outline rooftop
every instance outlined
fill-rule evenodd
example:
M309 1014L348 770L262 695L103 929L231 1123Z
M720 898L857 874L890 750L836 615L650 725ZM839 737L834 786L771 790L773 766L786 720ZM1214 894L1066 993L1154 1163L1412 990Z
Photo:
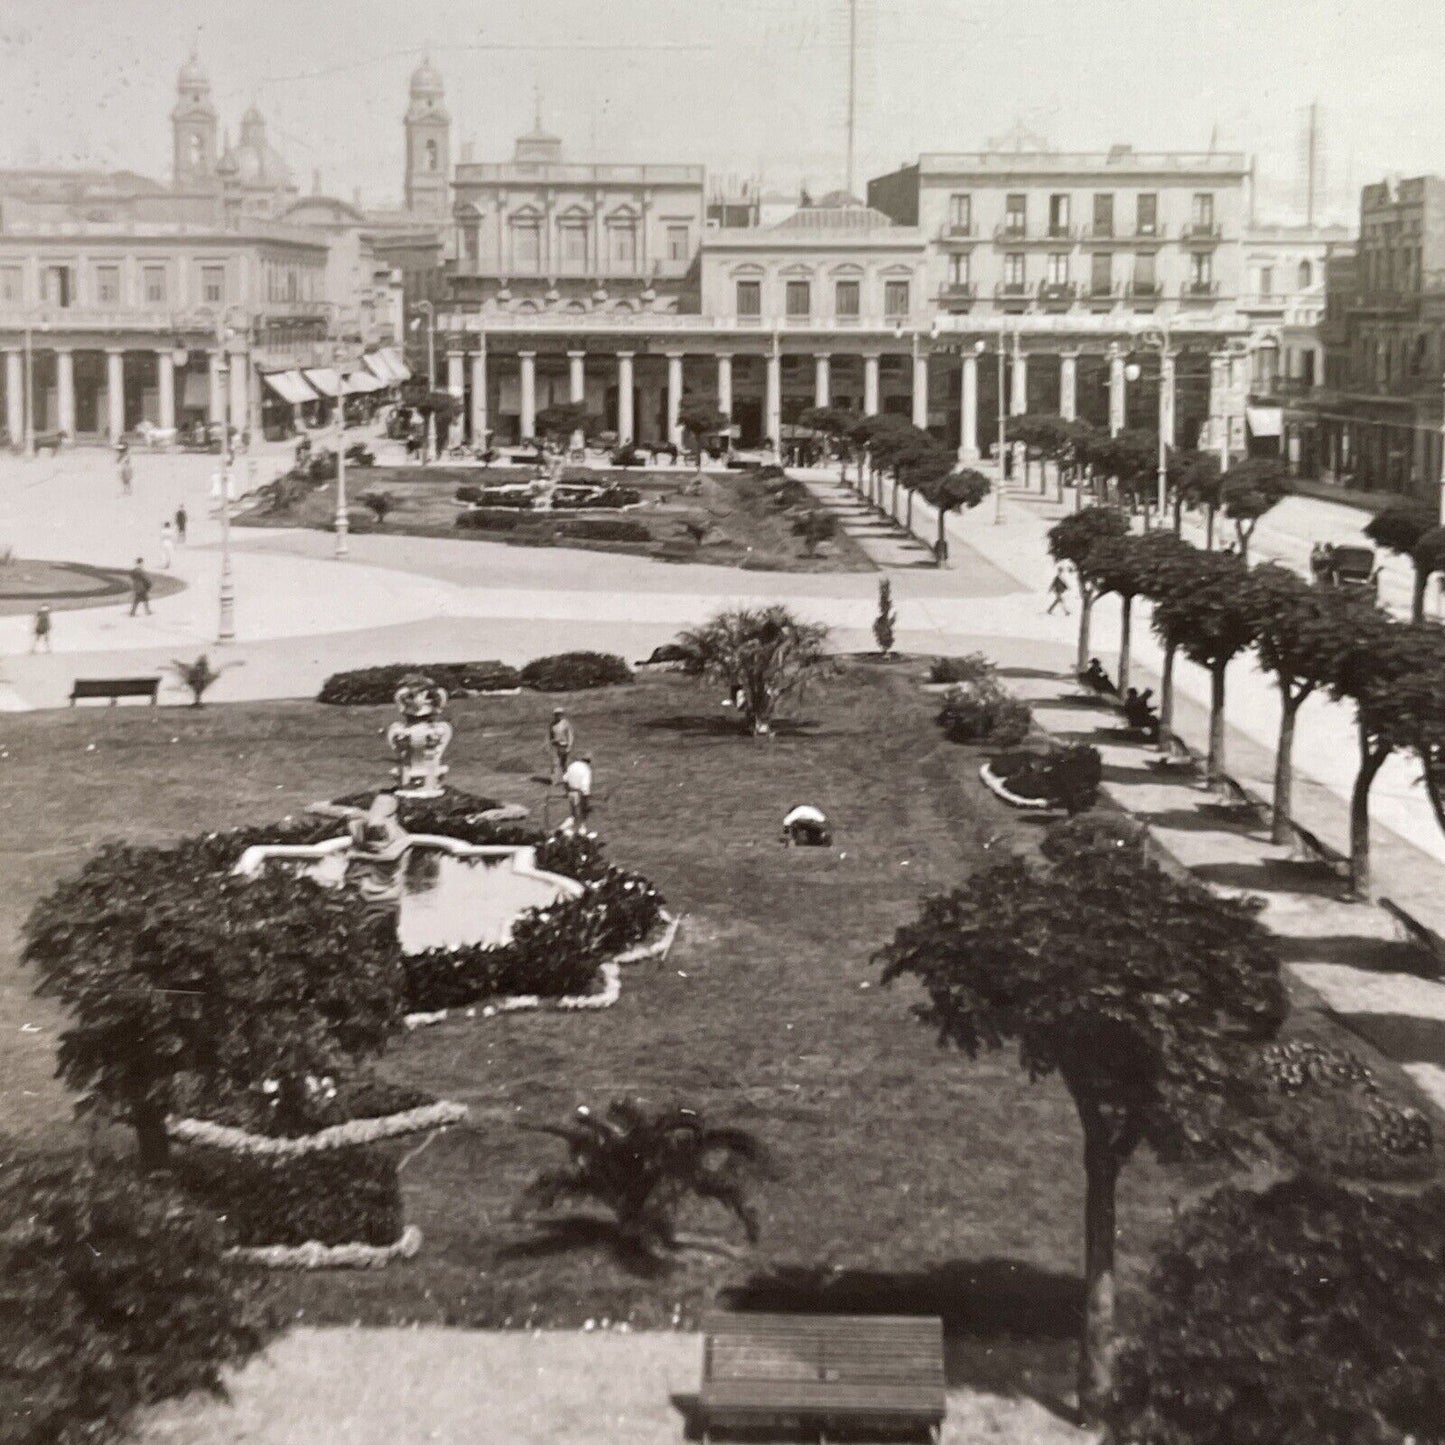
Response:
M291 226L269 221L249 219L236 228L181 221L157 222L52 220L18 220L8 223L0 234L0 239L21 237L53 240L79 238L114 240L154 240L180 238L234 243L260 241L283 242L325 248L326 242L315 229Z
M1249 172L1249 157L1243 152L1138 151L1123 144L1105 151L1079 152L992 150L969 152L924 152L916 165L921 173L993 172L1003 174L1057 174L1100 170L1127 174L1180 173L1199 173L1224 176L1243 176Z
M702 188L705 177L704 165L521 162L460 163L455 167L456 186L507 183L682 185Z

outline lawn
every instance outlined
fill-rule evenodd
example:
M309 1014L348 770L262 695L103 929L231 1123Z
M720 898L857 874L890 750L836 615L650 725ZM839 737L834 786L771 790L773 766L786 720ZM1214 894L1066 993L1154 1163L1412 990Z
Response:
M471 1106L469 1123L415 1147L403 1169L408 1215L427 1240L416 1261L382 1271L281 1277L274 1284L291 1318L308 1323L578 1325L590 1319L654 1326L691 1323L718 1294L746 1303L943 1312L950 1324L950 1375L956 1383L1058 1397L1070 1388L1081 1250L1080 1141L1074 1108L1056 1082L1029 1083L1006 1052L971 1062L944 1052L910 1015L911 989L880 990L869 955L914 908L919 894L959 880L989 848L1035 841L1039 825L986 795L974 774L977 756L940 738L915 665L855 665L798 709L799 725L757 742L732 733L714 689L667 676L569 700L580 743L596 758L600 826L614 860L651 875L686 921L668 963L629 969L619 1005L602 1014L515 1014L423 1030L399 1042L382 1065L387 1075ZM32 1000L15 967L15 933L34 899L101 839L121 834L156 842L190 831L267 819L383 780L386 709L274 704L183 710L45 714L6 719L7 870L0 963L0 1025L15 1045L0 1055L10 1128L40 1135L64 1130L64 1102L49 1076L57 1018ZM623 1094L687 1103L758 1132L777 1154L782 1176L761 1190L762 1244L740 1258L709 1257L658 1279L630 1273L599 1246L548 1252L510 1211L534 1170L559 1158L556 1142L518 1128ZM550 697L526 695L465 701L453 707L452 784L540 809ZM1141 1158L1126 1169L1120 1195L1124 1305L1173 1209L1201 1180ZM783 850L775 839L783 810L802 799L820 804L836 823L836 850ZM1321 1014L1303 1010L1295 1026L1316 1037L1340 1035Z
M81 563L0 557L0 616L31 613L43 602L55 612L130 601L130 582L126 569L96 567ZM179 591L183 584L162 572L151 572L153 598Z
M456 497L458 486L500 486L529 480L533 474L524 468L451 468L439 466L348 468L347 483L353 529L510 542L525 545L577 545L577 539L560 537L558 529L570 522L585 528L591 523L624 520L644 525L652 543L585 539L587 547L634 552L659 548L714 565L781 571L870 571L874 566L854 541L841 533L821 545L817 557L810 556L792 527L802 507L811 507L801 483L790 482L782 506L767 484L743 472L704 472L700 480L691 471L635 469L575 472L578 479L630 487L642 492L642 504L622 510L600 509L529 513L523 529L458 529L455 519L466 508ZM270 526L290 524L328 530L334 525L335 483L311 490L289 513L255 513L239 517L239 523ZM386 491L396 504L380 528L359 500L367 491ZM699 546L688 526L707 528Z

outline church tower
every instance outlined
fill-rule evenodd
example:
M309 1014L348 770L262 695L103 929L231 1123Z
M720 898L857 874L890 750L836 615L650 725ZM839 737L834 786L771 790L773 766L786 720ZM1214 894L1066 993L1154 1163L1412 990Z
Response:
M173 140L172 185L184 190L210 189L214 187L217 158L217 114L211 101L209 81L194 51L179 73L177 81L177 101L171 113Z
M445 218L450 212L450 116L445 107L443 78L427 58L413 74L410 83L410 103L405 117L406 153L404 187L405 209L413 215L439 219Z

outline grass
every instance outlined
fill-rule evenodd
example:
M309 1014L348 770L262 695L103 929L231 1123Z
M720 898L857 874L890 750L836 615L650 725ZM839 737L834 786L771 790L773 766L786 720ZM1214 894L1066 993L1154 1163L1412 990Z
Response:
M349 468L347 482L354 530L511 542L523 545L553 545L553 525L567 520L624 518L646 524L655 544L693 547L687 523L708 526L702 544L689 557L715 565L798 572L872 571L874 567L857 543L840 532L811 558L793 530L797 506L778 506L766 485L742 472L704 472L696 492L687 490L697 481L693 472L635 469L587 472L587 480L616 482L642 492L643 504L626 510L604 509L534 514L525 533L456 528L455 520L464 505L455 499L458 485L496 486L528 480L531 474L522 469L426 467ZM253 514L237 519L240 524L275 526L279 522L330 531L334 523L335 483L313 489L289 514ZM379 527L358 499L367 491L388 491L396 505ZM587 539L590 548L636 552L641 544L615 544ZM558 539L559 545L576 545L576 541Z
M950 1323L949 1377L959 1384L1057 1399L1069 1389L1079 1292L1082 1191L1078 1119L1057 1082L1028 1083L1009 1052L969 1061L941 1050L911 1015L911 989L880 990L869 956L927 891L949 887L993 847L1037 840L1038 824L987 796L974 775L978 755L942 741L912 668L855 667L796 711L798 727L757 742L730 731L714 689L669 676L567 699L580 742L596 758L600 825L615 860L648 873L687 919L669 962L630 969L619 1005L601 1015L520 1014L423 1030L398 1043L383 1065L389 1077L471 1105L469 1122L414 1149L402 1169L408 1215L427 1240L415 1262L383 1271L278 1278L274 1285L290 1317L304 1323L570 1325L604 1318L648 1327L690 1323L718 1297L758 1305L941 1311ZM101 839L123 834L157 843L187 831L276 818L309 802L377 784L384 777L386 708L351 709L302 704L214 706L197 712L50 714L7 719L7 844L0 1029L19 1044L0 1052L11 1129L47 1136L70 1128L50 1068L58 1018L32 1001L15 966L15 932L34 899ZM539 1252L536 1231L510 1218L514 1201L535 1170L559 1158L556 1141L518 1129L621 1094L682 1101L762 1135L784 1170L760 1191L763 1243L744 1259L700 1258L661 1278L629 1271L601 1245ZM556 699L524 695L455 705L452 784L537 807L544 792L545 724ZM1142 1156L1125 1170L1120 1199L1124 1310L1175 1206L1213 1176L1167 1170ZM775 840L783 811L801 799L819 803L835 822L836 850L783 850ZM1349 1042L1332 1021L1307 1008L1294 1025L1313 1036Z

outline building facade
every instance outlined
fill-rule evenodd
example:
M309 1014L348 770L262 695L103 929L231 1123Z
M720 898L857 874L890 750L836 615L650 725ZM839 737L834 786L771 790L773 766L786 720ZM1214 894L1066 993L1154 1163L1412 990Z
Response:
M1353 232L1346 226L1259 225L1247 227L1242 239L1242 288L1239 307L1255 341L1250 387L1264 396L1306 393L1324 384L1324 345L1319 331L1324 318L1327 262L1334 250L1353 244Z

